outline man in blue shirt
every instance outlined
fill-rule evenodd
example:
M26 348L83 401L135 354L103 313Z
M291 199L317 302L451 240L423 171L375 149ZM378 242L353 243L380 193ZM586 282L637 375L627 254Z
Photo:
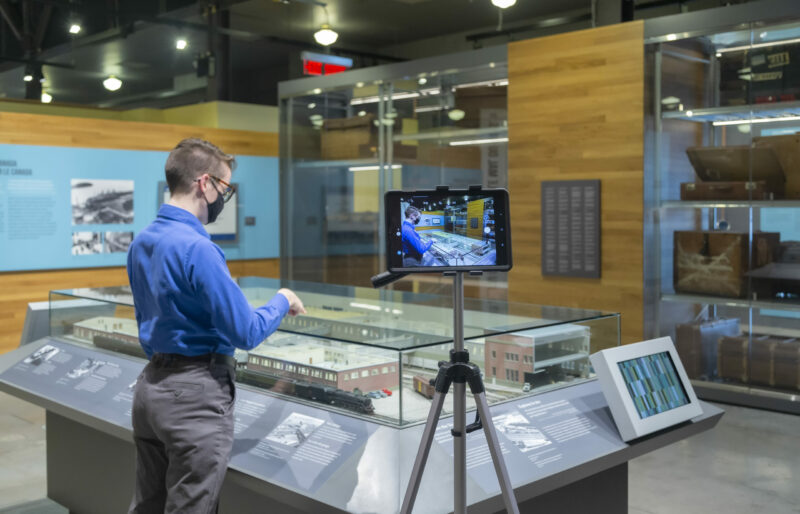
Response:
M278 328L283 316L305 313L304 305L292 291L283 288L266 304L254 310L231 277L222 250L212 242L203 225L214 221L235 192L230 182L236 160L207 141L188 139L180 142L168 157L165 168L171 199L159 209L157 218L135 238L129 249L127 268L133 295L141 345L150 361L145 367L136 385L132 413L132 420L137 456L136 489L129 513L181 513L202 514L215 512L233 442L234 348L253 349Z
M421 216L419 209L410 204L404 212L405 218L402 224L401 234L403 257L403 267L409 267L428 266L433 264L432 260L425 253L430 249L433 244L433 239L424 244L419 235L415 229L415 225L419 223Z

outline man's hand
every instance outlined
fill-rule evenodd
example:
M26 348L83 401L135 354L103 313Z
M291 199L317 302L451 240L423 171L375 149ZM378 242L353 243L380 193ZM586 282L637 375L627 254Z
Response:
M282 288L278 290L278 294L282 294L286 298L289 303L289 310L288 315L295 316L299 314L306 314L306 311L302 302L299 298L294 292L286 288Z

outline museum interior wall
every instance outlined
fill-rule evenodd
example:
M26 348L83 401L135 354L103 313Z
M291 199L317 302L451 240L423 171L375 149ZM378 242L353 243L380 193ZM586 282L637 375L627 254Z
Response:
M107 149L135 151L124 155L154 152L149 158L163 162L163 153L172 149L177 141L187 137L200 137L214 142L226 151L246 159L262 157L276 158L278 154L278 133L223 129L211 127L52 115L9 112L0 112L0 141L3 145L21 145L15 148L32 146L46 147L51 153L60 151L90 152L94 149ZM34 264L27 270L24 266L4 267L0 275L0 354L18 346L28 302L47 300L49 290L65 288L111 286L127 283L123 258L117 257L120 265L87 267L65 265L58 269L37 269ZM241 259L230 259L229 266L233 276L257 275L271 277L279 277L279 263L276 253L275 258ZM199 115L185 110L181 115L184 120L198 122L209 121L209 112L223 112L216 106L201 106ZM27 259L33 263L38 259L59 261L52 255L18 255L11 257L16 262ZM221 119L231 123L235 116L229 109L225 115L215 117L218 124ZM153 189L153 197L157 186L154 182L150 188L148 184L141 184L142 188ZM153 216L157 207L154 201L151 209ZM3 249L13 254L14 248ZM16 147L6 146L5 151ZM99 256L83 256L90 259ZM269 221L258 219L263 224Z
M514 266L508 280L509 300L570 307L591 308L621 313L622 343L641 340L643 336L643 135L644 59L643 22L632 22L517 42L509 44L509 85L508 102L509 124L509 183L514 254ZM600 278L582 278L543 276L541 249L542 181L600 179L601 203L600 222L601 234Z

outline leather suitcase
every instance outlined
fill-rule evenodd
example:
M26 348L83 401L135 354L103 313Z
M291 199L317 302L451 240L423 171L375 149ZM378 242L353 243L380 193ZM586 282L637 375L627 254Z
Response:
M769 147L773 148L781 165L783 171L785 175L785 199L796 200L800 199L800 134L793 134L791 135L769 136L756 137L752 139L755 147Z
M742 383L748 383L748 356L749 336L747 334L739 336L724 336L719 339L717 349L718 369L719 377L725 379L731 380Z
M774 349L780 341L780 339L766 335L754 335L752 339L752 345L750 355L750 381L755 384L771 386L775 386L774 373Z
M690 323L676 325L676 332L675 343L677 351L689 378L698 378L711 379L717 377L717 348L718 340L724 336L735 336L740 334L739 320L734 318L722 319L701 320Z
M786 187L786 179L781 162L775 149L771 146L762 145L758 146L742 145L721 147L689 147L686 151L688 157L700 182L737 182L764 181L768 192L772 193L774 198L783 198Z
M796 339L785 339L774 346L774 386L781 388L800 390L800 340Z
M775 192L768 190L766 181L744 182L736 182L707 182L681 183L680 199L688 201L719 200L772 200L775 196Z
M747 292L747 282L745 274L752 268L760 268L776 260L778 252L780 233L758 232L753 234L752 256L748 251L748 234L744 233L717 231L713 232L697 231L675 231L674 236L673 265L673 283L675 292L707 294L731 297L744 297Z

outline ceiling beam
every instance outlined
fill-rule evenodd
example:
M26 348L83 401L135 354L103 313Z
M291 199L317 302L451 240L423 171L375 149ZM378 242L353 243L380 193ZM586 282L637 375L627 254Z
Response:
M42 43L50 20L53 9L53 5L45 5L39 18L33 42L36 50L41 50Z
M0 0L0 13L6 21L10 28L14 36L17 40L22 41L22 37L21 24L12 7L7 0Z

